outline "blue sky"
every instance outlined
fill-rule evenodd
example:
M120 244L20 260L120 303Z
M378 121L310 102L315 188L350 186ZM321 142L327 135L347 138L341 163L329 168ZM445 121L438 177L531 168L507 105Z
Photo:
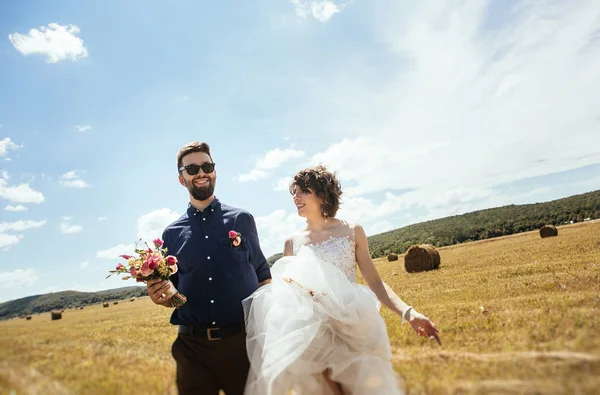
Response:
M0 7L0 302L33 294L70 289L92 291L134 284L104 277L138 237L152 238L187 208L187 193L177 182L174 158L180 145L196 140L210 143L217 166L217 195L223 202L249 210L255 217L266 256L281 251L284 238L304 224L296 215L286 187L291 175L304 166L323 163L339 173L345 192L339 217L365 225L368 235L429 219L495 206L546 201L600 188L600 8L596 2L510 1L445 2L377 1L228 1L208 3L181 1L13 2Z

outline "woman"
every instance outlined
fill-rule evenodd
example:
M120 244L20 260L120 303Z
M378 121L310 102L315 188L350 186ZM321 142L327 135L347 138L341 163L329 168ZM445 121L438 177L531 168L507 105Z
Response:
M272 283L260 288L243 302L246 322L247 348L251 366L245 393L251 395L287 394L290 389L299 394L375 394L388 395L401 393L399 383L391 364L391 352L385 324L379 313L379 302L401 316L403 322L408 321L418 334L439 340L436 328L432 322L402 301L389 286L382 281L371 259L366 236L362 227L334 218L340 204L341 188L335 175L320 166L302 170L294 176L290 190L299 215L307 219L307 226L285 242L284 255L272 268ZM356 269L358 265L368 287L356 284Z

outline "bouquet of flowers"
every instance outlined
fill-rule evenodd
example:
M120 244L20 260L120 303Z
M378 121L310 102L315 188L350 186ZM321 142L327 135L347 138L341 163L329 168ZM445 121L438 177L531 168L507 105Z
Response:
M167 255L167 249L163 247L163 240L156 238L153 242L155 248L153 249L146 244L147 249L140 249L136 248L135 253L139 256L123 255L119 256L126 260L126 264L120 263L116 266L115 270L109 270L110 274L105 278L108 278L114 274L122 274L127 273L128 275L122 277L123 281L133 278L138 282L144 282L148 280L155 279L169 280L170 276L177 272L177 258L172 255ZM171 287L167 292L172 294L170 299L173 307L180 307L187 301L186 297Z

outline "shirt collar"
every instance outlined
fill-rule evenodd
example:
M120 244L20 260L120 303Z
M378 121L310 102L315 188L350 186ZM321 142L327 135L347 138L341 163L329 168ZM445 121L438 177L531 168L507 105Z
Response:
M204 212L208 210L209 212L212 211L216 210L220 203L218 199L215 197L209 206L206 207L204 211L202 211L198 210L191 205L191 203L188 203L188 208L187 210L188 214L199 213L200 213Z

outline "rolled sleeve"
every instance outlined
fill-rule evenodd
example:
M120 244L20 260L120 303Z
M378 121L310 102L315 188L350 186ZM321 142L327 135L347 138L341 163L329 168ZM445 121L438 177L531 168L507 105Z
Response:
M261 282L271 278L271 274L269 264L260 247L258 234L254 218L251 214L248 214L247 219L247 228L248 230L246 238L250 255L250 261L254 268L259 282Z

